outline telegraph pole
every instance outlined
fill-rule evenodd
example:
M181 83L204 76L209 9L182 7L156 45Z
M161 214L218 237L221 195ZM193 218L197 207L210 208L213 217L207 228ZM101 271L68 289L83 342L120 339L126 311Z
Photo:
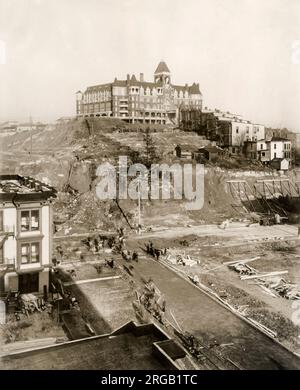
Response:
M30 114L30 155L32 155L32 118Z
M140 182L140 176L139 174L138 181L138 233L140 236L141 232L141 199Z

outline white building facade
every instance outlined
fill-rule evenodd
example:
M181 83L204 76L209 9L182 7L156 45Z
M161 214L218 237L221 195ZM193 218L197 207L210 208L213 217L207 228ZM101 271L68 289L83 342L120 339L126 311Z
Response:
M0 175L0 235L1 239L0 262L1 275L0 286L0 292L17 291L24 293L43 293L48 292L49 286L49 272L52 254L52 238L53 234L52 215L52 202L55 196L56 191L52 188L42 183L30 178L17 175Z

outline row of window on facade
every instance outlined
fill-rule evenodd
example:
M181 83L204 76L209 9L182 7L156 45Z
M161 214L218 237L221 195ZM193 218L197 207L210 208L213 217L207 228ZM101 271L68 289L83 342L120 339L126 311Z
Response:
M105 101L111 98L111 92L107 91L102 91L104 92L87 93L83 95L83 102L86 103L91 103L101 101Z
M140 93L144 95L162 95L163 93L163 92L162 88L154 88L152 89L148 88L144 89L143 87L139 89L138 87L131 87L130 92L133 94Z
M40 230L40 210L36 209L30 210L21 210L20 215L20 228L21 232L36 231ZM38 263L40 260L40 242L22 242L20 245L21 264ZM4 231L3 210L0 210L0 231L2 232ZM0 264L4 264L4 247L3 242L0 251Z
M291 143L284 143L284 149L286 150L290 150L291 148ZM277 145L278 144L274 143L274 149L277 149Z
M259 132L259 127L254 126L253 128L253 132L254 134ZM246 134L249 134L250 128L248 125L246 128ZM236 126L236 134L239 134L239 126Z
M113 106L115 110L115 111L120 110L128 110L129 107L130 110L139 109L160 109L160 110L164 109L164 106L165 105L152 103L153 104L145 103L147 104L140 103L142 104L133 104L129 106L130 107L123 105L119 106L115 105Z
M31 209L33 210L22 210L20 213L20 228L21 232L32 231L38 231L40 228L40 210L36 209ZM3 214L3 210L1 210L0 213L0 231L2 232L4 231Z
M100 107L95 105L83 106L83 112L86 113L102 111L111 111L111 106L110 104L105 106L100 106Z
M89 93L85 93L83 96L83 102L86 103L90 103L102 101L105 101L111 98L112 95L110 91L98 91L100 92ZM162 95L163 93L163 89L161 88L151 88L153 89L148 88L144 89L142 86L141 88L135 87L130 87L132 88L128 91L132 94L148 95L149 96ZM188 91L183 92L181 89L179 92L175 89L173 93L174 98L183 98L188 99L189 95ZM123 96L127 96L127 93L124 95Z
M20 244L20 252L21 264L25 264L38 263L40 262L40 242L25 242ZM4 256L3 245L0 249L0 264L4 264Z

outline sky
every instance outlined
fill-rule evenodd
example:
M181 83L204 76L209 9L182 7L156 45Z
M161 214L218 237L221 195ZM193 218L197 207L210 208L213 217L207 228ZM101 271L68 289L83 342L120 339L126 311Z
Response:
M127 73L138 75L144 73L145 80L152 81L155 68L160 60L164 60L171 71L171 82L178 84L198 82L203 96L204 106L226 110L243 115L247 119L273 127L287 127L300 133L300 0L83 0L0 0L0 120L14 119L25 120L31 115L34 120L52 121L62 116L75 115L75 92L91 85L112 82L114 78L125 79Z

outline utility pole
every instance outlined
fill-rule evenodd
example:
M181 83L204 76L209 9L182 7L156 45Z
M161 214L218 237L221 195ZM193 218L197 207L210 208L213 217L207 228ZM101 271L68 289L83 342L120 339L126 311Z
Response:
M138 233L140 236L141 232L141 199L140 182L140 176L139 174L138 181Z
M32 155L32 118L30 114L30 155Z

